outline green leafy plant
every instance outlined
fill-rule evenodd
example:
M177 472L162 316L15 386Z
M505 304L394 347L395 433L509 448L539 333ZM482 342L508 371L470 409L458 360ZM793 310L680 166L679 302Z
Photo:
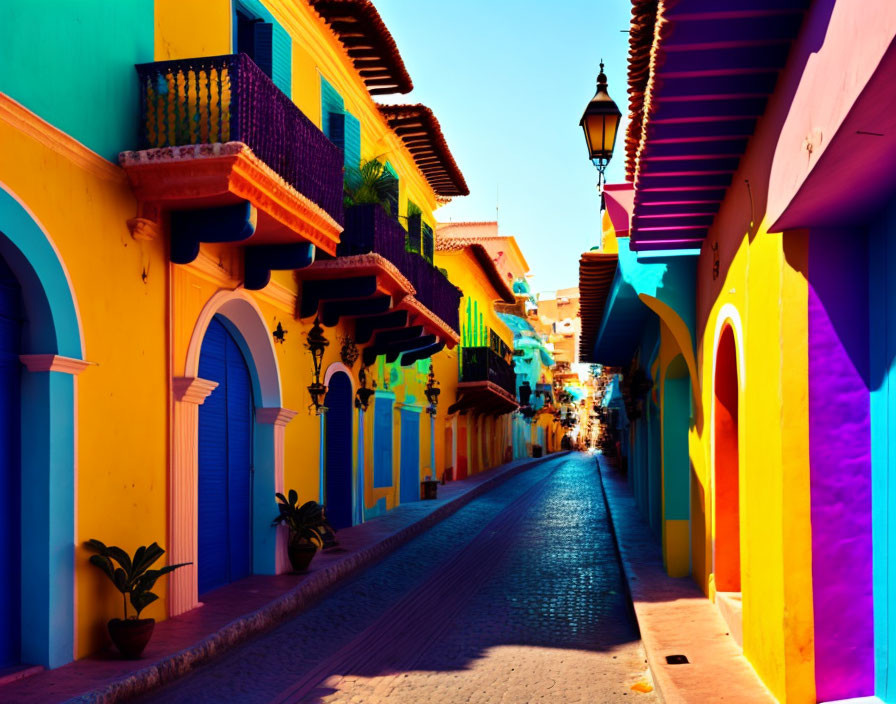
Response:
M140 612L159 597L150 591L160 577L190 563L170 565L155 570L149 569L165 552L157 543L139 547L132 558L121 548L114 546L107 546L99 540L91 539L86 542L84 546L98 553L90 556L90 563L99 568L105 573L113 584L123 595L124 611L124 618L128 620L128 597L136 612L135 619L139 619Z
M320 548L325 544L332 542L334 532L326 519L323 507L315 501L310 501L298 506L298 493L294 490L289 490L288 497L276 492L279 513L271 524L275 526L282 524L287 525L290 531L290 540L299 542L310 543Z
M349 166L344 188L344 206L349 207L362 204L379 204L392 216L389 195L396 189L397 180L386 168L385 164L378 159L374 158L361 164L357 170Z

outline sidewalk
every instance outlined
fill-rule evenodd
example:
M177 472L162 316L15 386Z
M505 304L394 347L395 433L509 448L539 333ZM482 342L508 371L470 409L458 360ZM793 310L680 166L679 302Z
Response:
M625 478L601 456L597 456L616 540L655 687L666 704L698 704L722 702L726 704L774 704L776 700L762 683L728 632L728 628L716 607L690 578L671 578L666 575L659 541L652 535L638 510ZM668 664L666 655L686 655L689 664Z
M137 696L187 674L196 667L252 636L275 626L326 593L355 572L374 563L498 484L540 462L526 457L438 488L439 499L402 505L366 523L338 531L339 549L315 557L308 572L302 575L253 576L204 595L202 607L157 624L153 638L140 661L122 660L111 652L89 657L54 670L46 671L0 686L0 701L27 704L46 704L68 700L108 704Z

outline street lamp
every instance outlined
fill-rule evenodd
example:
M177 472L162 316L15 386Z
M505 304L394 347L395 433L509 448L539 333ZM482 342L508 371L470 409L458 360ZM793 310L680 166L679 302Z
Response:
M603 194L604 172L612 156L621 116L620 110L607 92L607 78L603 71L604 65L601 60L600 67L600 72L597 78L597 90L595 95L586 107L580 123L585 135L589 156L599 172L598 188L601 192L601 207L603 211Z

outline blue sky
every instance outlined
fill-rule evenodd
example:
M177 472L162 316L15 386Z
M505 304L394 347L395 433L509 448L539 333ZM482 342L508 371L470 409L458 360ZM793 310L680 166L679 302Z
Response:
M600 58L605 61L610 93L624 114L628 111L625 78L630 4L629 0L454 0L445 3L428 0L376 0L376 5L398 45L415 85L413 93L388 102L422 102L433 109L472 193L436 211L439 221L494 220L498 200L500 233L516 235L534 275L533 286L537 292L578 285L578 255L596 243L599 229L596 171L586 157L584 139L578 120L593 94ZM610 183L623 180L623 152L621 135L607 176Z

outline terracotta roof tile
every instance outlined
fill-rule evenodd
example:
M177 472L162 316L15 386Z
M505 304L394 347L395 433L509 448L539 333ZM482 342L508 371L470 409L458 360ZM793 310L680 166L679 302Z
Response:
M445 197L469 195L469 190L463 176L448 147L438 121L430 109L422 104L408 104L404 105L379 105L379 110L389 125L403 141L436 194Z
M330 27L343 45L371 95L403 93L412 91L413 84L393 38L371 0L308 0L310 5Z

